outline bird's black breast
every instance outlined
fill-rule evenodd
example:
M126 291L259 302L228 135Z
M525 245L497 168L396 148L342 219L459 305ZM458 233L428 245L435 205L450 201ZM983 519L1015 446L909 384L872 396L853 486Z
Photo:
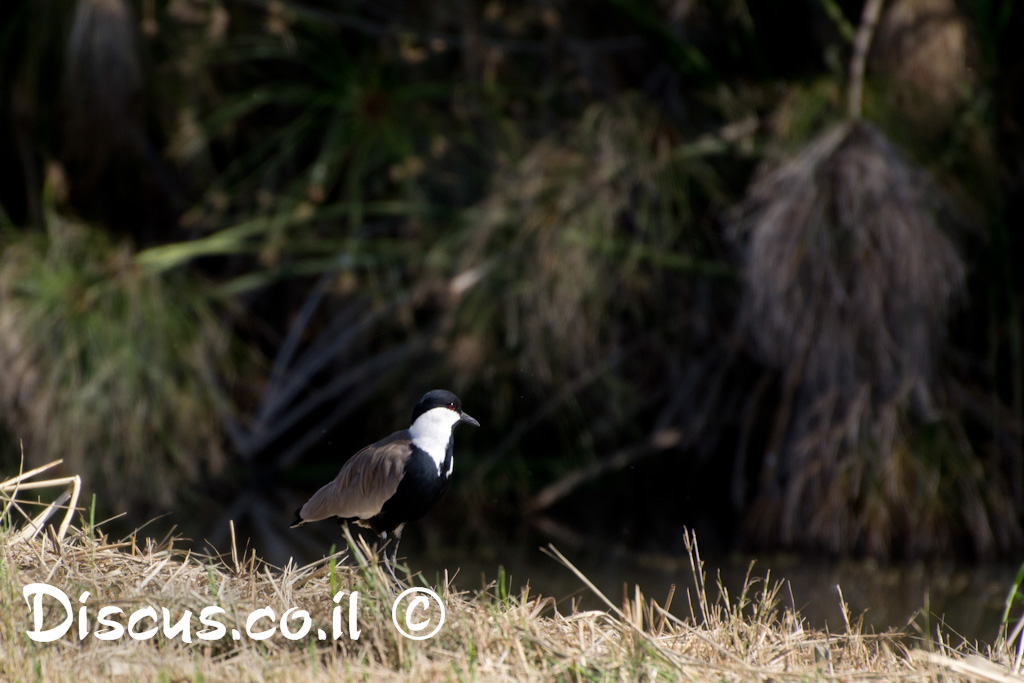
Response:
M450 440L439 472L437 466L432 458L420 448L413 446L411 455L406 463L403 476L395 493L383 506L380 513L370 520L373 526L380 531L390 531L402 524L417 520L428 512L446 491L450 483L453 445Z

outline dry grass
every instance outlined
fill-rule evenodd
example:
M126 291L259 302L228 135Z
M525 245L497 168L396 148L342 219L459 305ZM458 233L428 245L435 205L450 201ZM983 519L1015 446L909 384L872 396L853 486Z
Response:
M398 635L389 617L393 596L382 573L359 545L304 567L272 568L250 553L220 558L201 556L137 535L115 543L86 521L71 528L62 540L54 533L19 539L13 532L19 515L9 488L4 490L3 529L0 536L0 678L6 680L353 680L667 680L690 679L747 680L860 679L955 680L959 679L1024 680L1008 675L1009 667L975 654L965 656L939 643L924 651L907 649L909 640L896 634L866 635L852 619L841 634L808 630L799 615L781 605L779 584L750 580L740 594L710 601L697 545L690 543L691 566L698 581L696 594L686 596L690 617L680 619L636 589L619 607L607 599L556 549L548 552L606 602L607 610L580 611L528 593L512 595L496 583L473 593L458 590L448 577L435 589L443 596L448 618L435 638L417 643ZM314 628L331 632L332 595L338 590L359 590L359 640L347 638L347 597L341 600L345 635L337 640L287 640L279 632L263 641L222 639L187 643L159 632L151 640L77 638L77 621L62 639L44 644L28 639L32 619L23 596L23 586L40 581L65 591L76 610L78 596L87 590L90 630L97 632L96 615L101 605L117 605L127 614L144 607L168 608L173 623L189 609L197 616L206 605L221 605L225 627L243 629L248 613L269 605L279 617L292 606L309 611ZM59 607L43 621L48 629L64 617ZM1012 647L1001 647L1006 662L1013 662ZM201 630L194 616L192 633Z

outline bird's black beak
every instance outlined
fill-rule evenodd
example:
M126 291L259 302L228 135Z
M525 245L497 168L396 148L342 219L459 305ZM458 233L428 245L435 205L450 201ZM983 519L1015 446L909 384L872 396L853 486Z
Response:
M460 421L464 422L476 427L480 426L479 422L468 414L464 412L460 412Z

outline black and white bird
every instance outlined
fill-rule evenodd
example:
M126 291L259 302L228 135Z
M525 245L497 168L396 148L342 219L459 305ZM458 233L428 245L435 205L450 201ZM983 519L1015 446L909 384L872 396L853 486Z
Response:
M337 516L339 522L351 521L378 533L385 565L394 580L398 581L394 571L398 544L405 525L424 516L448 489L453 469L454 427L462 422L479 427L479 422L463 411L459 397L447 390L433 390L424 395L413 409L411 426L360 450L346 462L335 479L320 489L297 512L292 527Z

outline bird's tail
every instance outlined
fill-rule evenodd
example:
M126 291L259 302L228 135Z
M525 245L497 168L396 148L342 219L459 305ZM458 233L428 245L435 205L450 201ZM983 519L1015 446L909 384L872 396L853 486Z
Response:
M295 519L289 528L295 528L300 526L306 523L306 520L303 520L301 516L301 508L297 508L295 511Z

